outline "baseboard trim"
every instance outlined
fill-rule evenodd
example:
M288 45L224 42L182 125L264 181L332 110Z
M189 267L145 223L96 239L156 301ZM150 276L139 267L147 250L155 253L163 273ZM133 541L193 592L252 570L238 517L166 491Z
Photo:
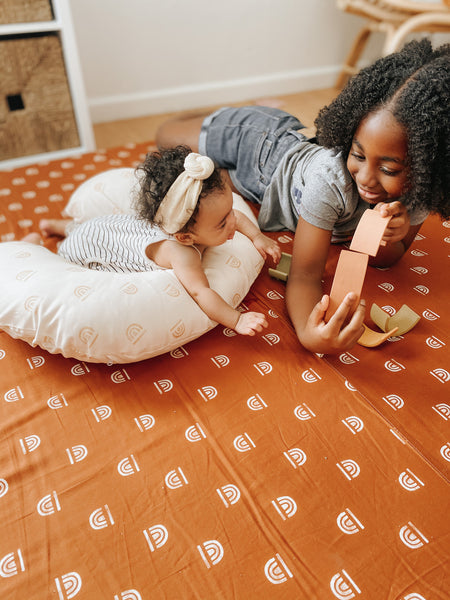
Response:
M88 99L88 104L92 122L97 123L139 117L151 114L157 114L201 108L219 104L224 105L229 102L244 102L249 99L294 93L333 86L340 68L339 66L326 67L274 74L274 75L188 86L184 86L153 91L97 97Z

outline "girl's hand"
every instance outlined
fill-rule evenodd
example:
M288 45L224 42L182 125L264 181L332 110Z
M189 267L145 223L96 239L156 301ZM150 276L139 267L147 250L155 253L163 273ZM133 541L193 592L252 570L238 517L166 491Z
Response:
M381 216L385 217L390 216L392 217L389 222L383 237L383 242L391 244L403 240L409 231L410 229L410 218L406 208L400 201L396 201L389 203L378 203L373 209L380 212Z
M349 349L354 345L364 332L363 322L365 315L365 301L361 300L359 304L348 323L346 324L347 318L351 309L356 299L354 292L350 292L345 297L334 314L327 323L325 320L325 316L329 303L329 296L325 295L320 300L313 309L308 319L305 330L303 345L313 352L323 354L333 354L343 352Z
M262 313L250 312L244 312L246 313L241 313L234 329L238 334L245 335L254 336L256 332L260 332L269 326L265 317Z
M279 263L281 256L281 251L280 247L278 243L262 233L258 233L252 240L255 247L264 259L266 261L267 255L271 256L275 264Z

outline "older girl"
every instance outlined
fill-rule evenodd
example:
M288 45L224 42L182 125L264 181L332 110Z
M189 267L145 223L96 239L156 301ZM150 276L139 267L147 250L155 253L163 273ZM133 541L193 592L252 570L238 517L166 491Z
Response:
M329 106L322 109L316 121L317 139L308 139L301 134L302 124L295 117L277 109L256 106L221 109L206 117L192 117L169 121L161 126L157 139L160 148L181 141L197 148L228 170L232 184L244 196L260 203L259 224L263 230L295 230L293 256L287 287L287 308L300 341L307 349L319 353L337 353L351 348L362 334L365 309L363 299L352 315L356 296L351 289L329 321L324 320L330 298L322 292L322 281L330 243L345 241L351 237L363 212L372 208L391 218L384 236L385 244L371 263L378 266L389 266L398 261L410 245L427 215L432 211L446 218L450 215L449 170L450 46L446 45L434 50L427 39L412 42L399 52L380 59L351 79L345 88Z

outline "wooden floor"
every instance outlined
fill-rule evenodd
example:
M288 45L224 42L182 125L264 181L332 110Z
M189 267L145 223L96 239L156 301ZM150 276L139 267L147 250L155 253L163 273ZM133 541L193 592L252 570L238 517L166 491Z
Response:
M97 149L121 146L130 143L136 143L154 140L156 131L161 123L179 113L167 113L111 122L94 124L94 132ZM282 109L294 115L302 121L312 134L314 130L313 125L316 116L321 107L327 104L337 95L339 90L334 88L329 88L293 94L254 99L246 102L236 103L230 103L231 106L238 106L248 104L254 104L274 106ZM207 114L220 106L213 106L189 112L199 114L203 113Z

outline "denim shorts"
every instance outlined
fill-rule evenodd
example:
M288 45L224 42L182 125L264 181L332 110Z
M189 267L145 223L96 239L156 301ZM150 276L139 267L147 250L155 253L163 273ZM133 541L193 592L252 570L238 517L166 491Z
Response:
M204 119L199 138L199 152L212 158L219 167L228 169L233 183L238 191L246 198L261 203L265 190L282 158L291 148L307 138L296 131L305 127L297 118L279 109L259 106L249 106L237 108L221 108Z

